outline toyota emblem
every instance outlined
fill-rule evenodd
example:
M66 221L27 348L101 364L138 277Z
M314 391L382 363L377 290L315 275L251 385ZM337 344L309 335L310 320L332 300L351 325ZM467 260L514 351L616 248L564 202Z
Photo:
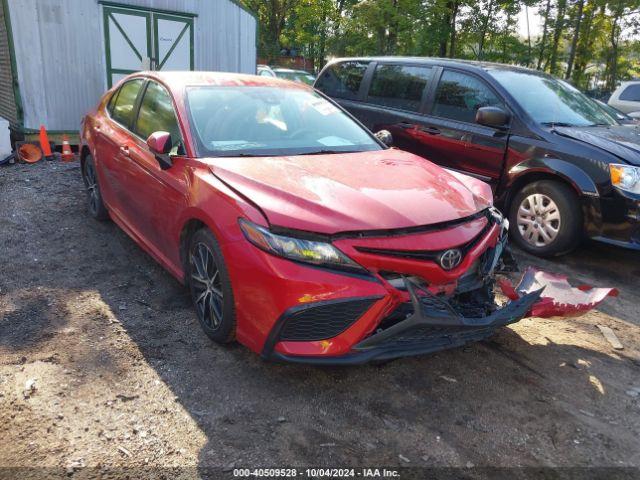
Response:
M439 261L441 266L445 270L451 270L456 267L461 263L462 259L462 253L460 249L449 249L443 253L440 257Z

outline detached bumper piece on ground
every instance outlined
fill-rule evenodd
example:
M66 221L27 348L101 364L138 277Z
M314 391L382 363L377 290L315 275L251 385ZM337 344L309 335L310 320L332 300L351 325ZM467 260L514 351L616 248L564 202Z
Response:
M619 294L615 288L597 288L587 285L582 285L578 287L573 287L569 284L567 276L540 271L529 266L525 272L518 286L514 288L508 280L501 279L500 286L504 294L513 301L518 301L534 291L544 290L540 300L532 306L529 315L546 318L558 316L562 317L579 316L595 308L609 296L615 297Z

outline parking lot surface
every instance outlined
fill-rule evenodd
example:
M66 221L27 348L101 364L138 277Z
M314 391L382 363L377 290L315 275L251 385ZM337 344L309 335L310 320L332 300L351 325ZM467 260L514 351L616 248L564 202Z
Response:
M568 257L545 261L517 253L520 263L567 274L575 285L586 283L619 288L621 297L607 300L600 310L575 319L526 319L501 331L491 340L460 349L383 364L343 368L324 368L266 363L241 345L222 347L211 343L200 330L187 291L112 223L98 223L87 216L78 164L41 163L0 168L0 414L0 467L46 467L80 475L86 466L96 471L131 466L143 467L140 477L158 467L181 467L183 475L196 477L209 468L317 466L462 467L472 472L475 467L640 467L640 254L590 242ZM611 326L625 348L614 351L595 325Z

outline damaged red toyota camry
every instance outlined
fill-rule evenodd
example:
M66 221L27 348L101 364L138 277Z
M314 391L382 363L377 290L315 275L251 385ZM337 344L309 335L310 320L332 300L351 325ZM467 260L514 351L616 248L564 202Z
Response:
M130 75L105 94L98 107L83 119L81 161L90 214L98 220L112 219L164 267L189 288L202 329L215 342L238 341L267 359L329 364L358 363L437 351L486 338L497 328L520 320L540 296L540 291L524 294L499 307L494 300L494 280L506 244L507 221L492 206L491 188L476 179L446 170L416 156L388 147L333 102L304 85L271 78L218 73L156 72Z

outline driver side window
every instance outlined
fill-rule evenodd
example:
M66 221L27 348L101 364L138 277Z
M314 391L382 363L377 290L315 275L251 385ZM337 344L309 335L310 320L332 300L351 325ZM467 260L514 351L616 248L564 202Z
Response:
M153 81L149 81L141 103L134 129L134 133L146 140L153 133L159 131L165 131L170 133L173 145L172 154L176 154L179 146L182 142L180 130L171 97L164 87Z
M436 92L432 115L468 123L474 123L477 110L482 107L493 106L502 106L503 103L484 82L474 76L451 70L445 70L440 79Z

